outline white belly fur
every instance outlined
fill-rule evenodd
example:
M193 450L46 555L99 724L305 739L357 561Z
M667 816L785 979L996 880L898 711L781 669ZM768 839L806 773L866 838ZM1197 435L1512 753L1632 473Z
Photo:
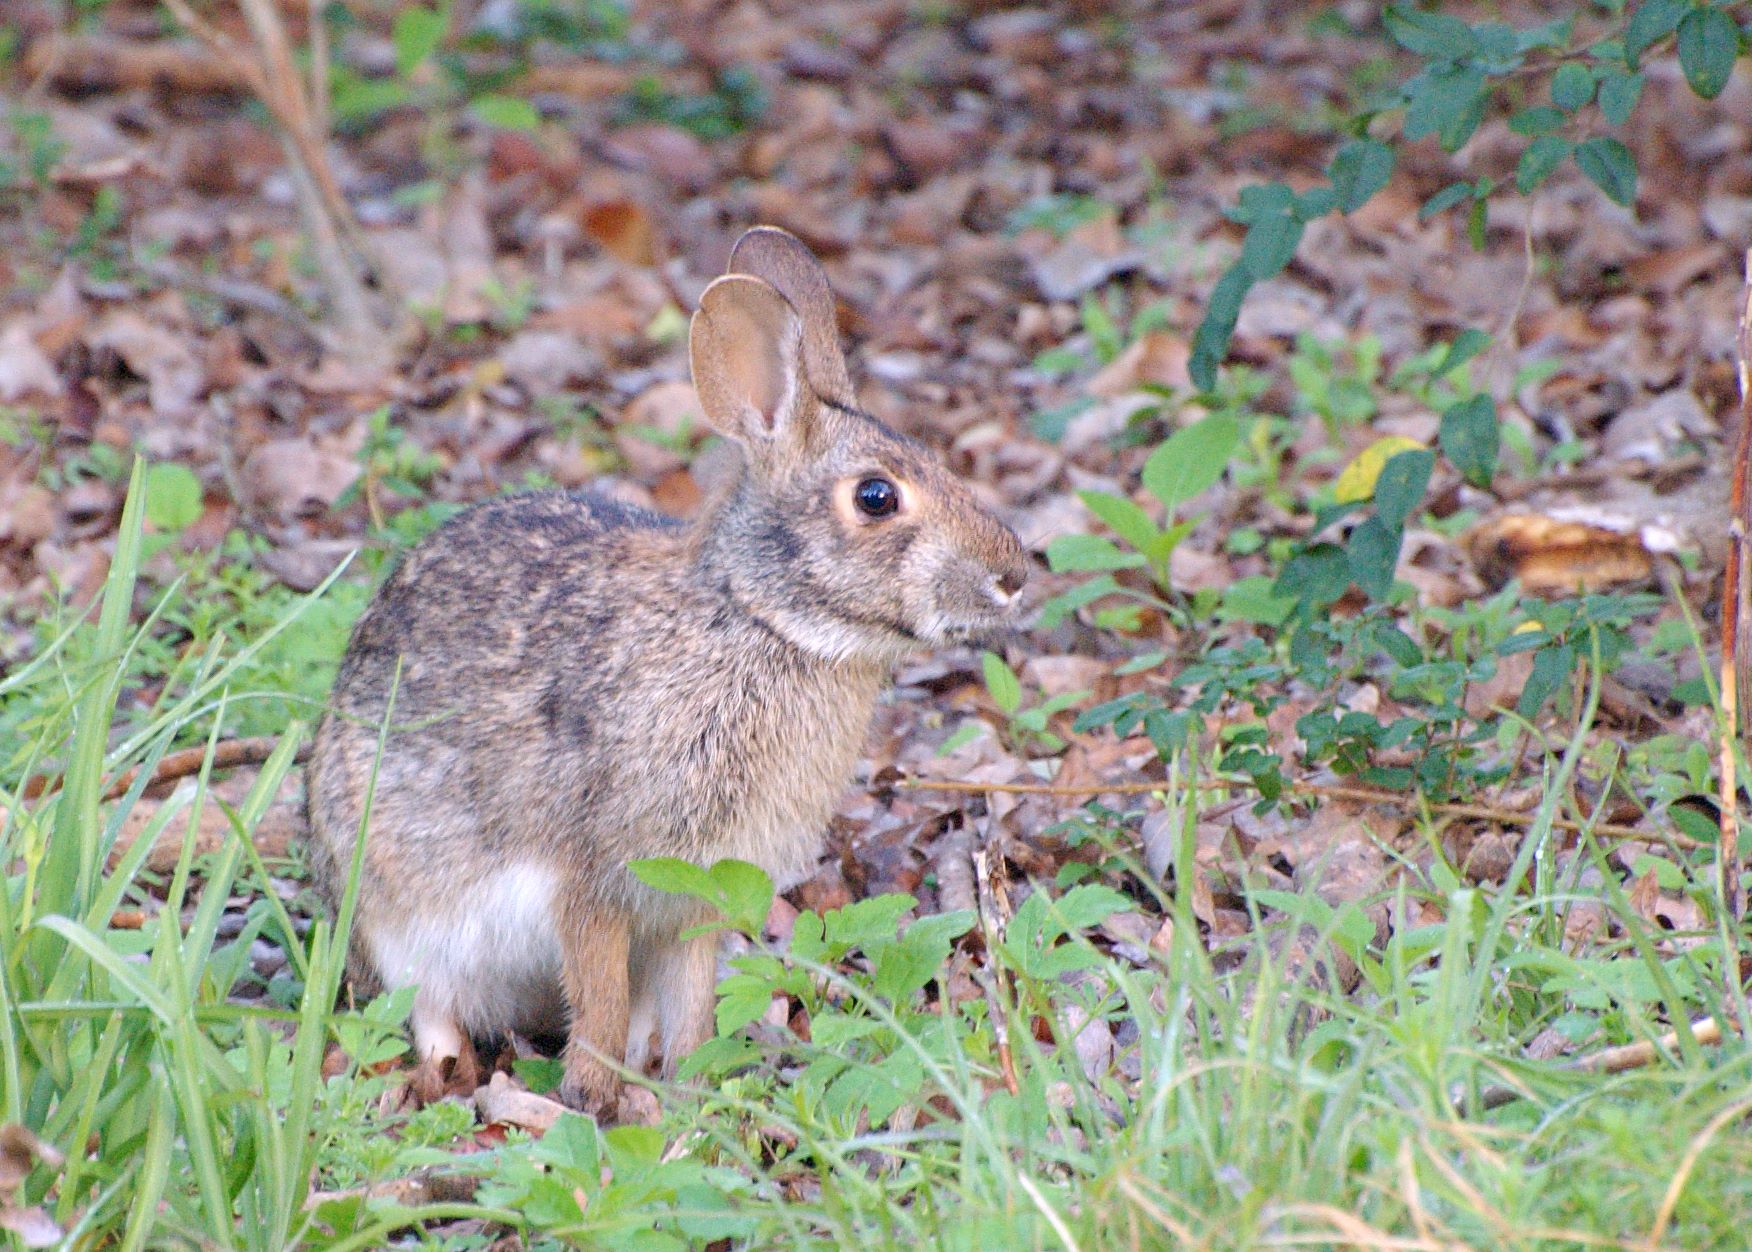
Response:
M385 985L392 988L416 984L420 989L415 1034L421 1020L443 1017L466 1032L486 1034L513 1028L524 1032L564 1030L566 1020L559 987L560 953L552 914L557 877L552 869L528 862L514 864L468 889L467 899L450 901L451 908L376 920L367 937Z

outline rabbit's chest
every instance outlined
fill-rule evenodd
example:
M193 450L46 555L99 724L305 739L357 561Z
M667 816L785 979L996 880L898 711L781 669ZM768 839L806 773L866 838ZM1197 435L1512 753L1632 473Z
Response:
M712 709L668 761L672 802L663 806L668 837L692 859L704 862L734 857L761 866L781 885L795 880L810 868L836 803L848 785L865 740L880 677L856 675L861 681L806 683L793 679L788 688L747 684Z

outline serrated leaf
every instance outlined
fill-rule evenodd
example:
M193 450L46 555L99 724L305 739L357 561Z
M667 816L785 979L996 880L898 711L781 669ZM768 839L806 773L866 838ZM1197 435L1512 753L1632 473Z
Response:
M145 476L146 503L145 512L147 521L159 532L172 534L181 532L200 518L203 506L202 486L195 474L185 466L177 463L165 462L151 465Z
M1386 186L1395 166L1396 154L1389 145L1372 139L1355 139L1343 145L1335 155L1327 171L1341 212L1353 213Z
M1488 396L1480 394L1454 404L1443 412L1439 434L1439 443L1444 453L1469 483L1482 488L1488 487L1495 470L1500 450L1500 426L1494 401Z
M1054 538L1048 545L1047 554L1048 566L1054 572L1077 571L1108 571L1140 567L1147 563L1140 553L1123 551L1108 538L1091 535L1062 535Z
M1228 414L1212 414L1175 432L1150 455L1142 470L1142 484L1170 510L1205 491L1217 482L1240 441L1240 423Z
M1532 140L1519 159L1516 171L1516 190L1522 194L1530 193L1545 181L1574 150L1571 141L1556 135L1540 135Z
M1399 530L1416 506L1422 501L1434 463L1434 453L1426 448L1399 452L1391 457L1384 466L1375 485L1374 498L1376 515L1389 529Z
M397 75L405 78L435 52L444 37L448 19L436 10L423 7L404 8L397 14L392 27L392 41Z
M1639 100L1643 88L1644 78L1641 73L1629 74L1618 71L1611 71L1604 75L1600 83L1598 104L1603 116L1612 126L1623 126L1632 114Z
M1706 100L1715 98L1724 89L1732 74L1734 63L1739 54L1739 31L1734 21L1720 8L1706 6L1692 9L1678 25L1677 51L1681 67L1694 93Z
M1637 183L1637 171L1634 157L1623 143L1611 137L1600 136L1589 139L1578 145L1574 154L1577 165L1611 200L1628 207L1634 203Z
M1375 495L1377 481L1389 460L1401 453L1421 449L1424 445L1406 436L1384 436L1368 446L1341 472L1334 485L1334 499L1340 503L1355 503L1371 499Z
M1593 98L1595 83L1593 75L1585 65L1576 61L1569 61L1559 66L1552 79L1550 87L1551 98L1554 105L1565 112L1573 112L1589 103Z
M702 899L710 899L711 884L706 872L702 867L681 859L664 857L629 861L627 867L634 877L647 886L666 893L687 895Z
M521 98L501 95L487 95L476 99L471 106L471 110L479 121L487 125L508 130L533 131L539 128L540 118L538 112L530 102Z
M1160 532L1143 509L1130 500L1111 493L1092 491L1078 491L1078 495L1085 506L1135 549L1144 550L1156 539Z
M1022 692L1018 677L1008 664L994 653L987 651L982 654L982 665L985 682L994 702L1003 713L1013 716L1020 707Z

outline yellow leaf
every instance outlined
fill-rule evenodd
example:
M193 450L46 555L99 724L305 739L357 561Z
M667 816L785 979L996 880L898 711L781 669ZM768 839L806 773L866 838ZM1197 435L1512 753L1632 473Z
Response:
M1373 442L1343 470L1334 484L1334 499L1340 504L1365 501L1373 497L1378 477L1386 463L1401 452L1422 449L1424 444L1405 436L1387 436Z

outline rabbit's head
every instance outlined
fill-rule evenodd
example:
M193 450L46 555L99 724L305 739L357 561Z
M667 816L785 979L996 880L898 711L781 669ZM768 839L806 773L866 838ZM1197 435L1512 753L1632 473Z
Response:
M691 324L690 365L705 417L742 449L742 469L715 510L707 543L709 562L752 613L795 644L828 659L889 659L921 646L983 638L1011 624L1030 565L1018 539L918 442L897 434L857 407L838 340L833 300L824 272L804 245L786 232L760 227L744 236L731 256L731 272L708 286Z

